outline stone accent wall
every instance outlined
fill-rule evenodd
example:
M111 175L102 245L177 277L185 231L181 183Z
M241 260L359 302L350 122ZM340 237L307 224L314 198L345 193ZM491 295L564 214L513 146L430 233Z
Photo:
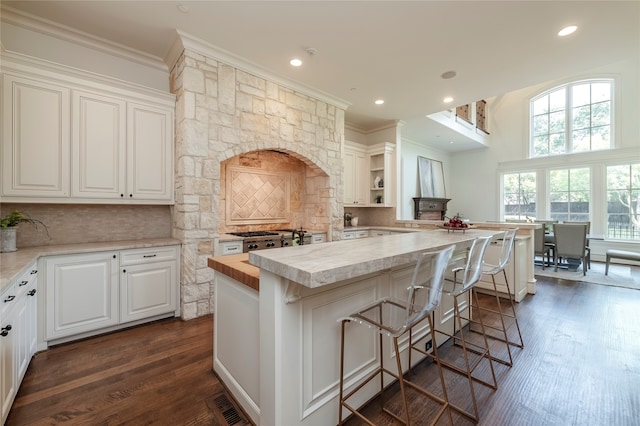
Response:
M183 241L181 281L181 299L183 320L211 313L213 306L213 270L207 267L207 258L214 255L214 240L220 229L221 162L243 153L273 149L290 154L306 164L309 170L306 175L307 198L318 200L307 214L317 214L317 210L328 206L324 215L332 233L340 232L342 225L342 206L336 201L342 198L342 161L341 152L344 139L344 110L195 52L186 49L177 61L171 73L171 88L176 97L176 186L172 236Z

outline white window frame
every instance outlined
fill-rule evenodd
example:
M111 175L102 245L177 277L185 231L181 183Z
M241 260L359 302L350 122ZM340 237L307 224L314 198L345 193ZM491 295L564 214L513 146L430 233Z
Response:
M573 141L571 136L572 132L571 107L572 92L571 88L576 85L587 84L606 83L610 84L610 120L609 122L610 142L608 150L614 149L616 145L615 140L616 115L617 85L615 79L610 77L599 77L572 81L548 89L533 96L529 100L529 108L528 112L529 118L529 158L543 158L569 154L573 154ZM566 93L566 100L564 112L565 127L564 131L565 139L565 148L564 152L555 154L535 155L534 148L533 104L539 99L561 89L565 89ZM585 152L603 151L608 149L590 150Z

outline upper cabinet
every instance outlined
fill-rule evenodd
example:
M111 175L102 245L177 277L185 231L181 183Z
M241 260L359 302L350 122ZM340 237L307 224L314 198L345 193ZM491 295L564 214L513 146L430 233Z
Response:
M2 193L5 197L26 195L32 197L68 197L70 193L70 174L69 163L70 141L70 89L57 84L11 75L4 74L2 88Z
M106 82L93 76L85 81L76 74L66 75L17 64L14 70L10 64L3 67L2 156L2 193L4 202L108 203L151 204L173 204L173 177L174 149L173 120L175 104L174 96L118 82Z
M367 195L368 186L363 178L368 171L367 166L367 154L364 148L352 143L345 143L344 154L344 205L354 205L363 206L367 204L368 194Z
M395 194L393 190L393 184L395 180L393 169L393 157L396 145L389 143L384 143L371 146L362 145L346 141L344 151L344 202L345 206L349 205L363 207L390 207L395 205Z

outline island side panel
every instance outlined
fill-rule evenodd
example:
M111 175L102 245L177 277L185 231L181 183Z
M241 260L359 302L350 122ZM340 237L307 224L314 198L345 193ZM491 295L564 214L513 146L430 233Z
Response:
M213 368L236 400L255 424L259 424L260 418L260 389L259 375L260 371L259 310L259 292L244 284L217 271L215 277L215 310L214 323Z

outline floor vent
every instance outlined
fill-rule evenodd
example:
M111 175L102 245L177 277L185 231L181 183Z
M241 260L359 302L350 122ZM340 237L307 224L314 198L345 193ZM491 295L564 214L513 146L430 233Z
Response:
M247 422L240 414L225 394L221 394L223 395L218 396L214 401L217 407L221 412L224 418L229 426L240 424L247 424Z

